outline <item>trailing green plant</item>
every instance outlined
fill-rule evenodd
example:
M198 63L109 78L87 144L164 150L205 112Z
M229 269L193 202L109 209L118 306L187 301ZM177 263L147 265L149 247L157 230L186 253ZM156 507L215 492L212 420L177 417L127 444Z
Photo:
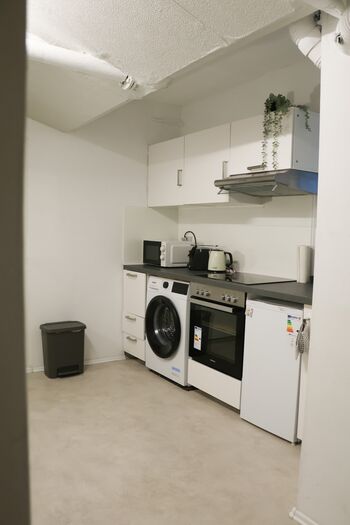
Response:
M275 95L272 92L265 101L264 106L263 133L262 148L262 165L264 169L267 167L268 151L267 153L268 139L272 136L272 164L274 169L278 169L278 159L279 137L282 132L282 125L284 116L287 115L292 107L297 107L305 112L305 126L307 130L311 131L309 123L310 114L307 105L293 105L288 98L281 94Z

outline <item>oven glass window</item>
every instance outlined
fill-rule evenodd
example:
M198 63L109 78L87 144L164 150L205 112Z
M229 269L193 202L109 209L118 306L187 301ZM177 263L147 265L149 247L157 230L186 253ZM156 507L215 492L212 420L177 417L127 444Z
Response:
M225 312L217 310L204 306L191 303L190 332L190 353L191 357L200 362L229 375L241 380L242 374L244 330L245 317L243 308L232 309L232 313Z
M237 331L237 318L229 314L213 310L203 312L201 320L202 330L207 353L213 356L234 364L236 359L235 351Z

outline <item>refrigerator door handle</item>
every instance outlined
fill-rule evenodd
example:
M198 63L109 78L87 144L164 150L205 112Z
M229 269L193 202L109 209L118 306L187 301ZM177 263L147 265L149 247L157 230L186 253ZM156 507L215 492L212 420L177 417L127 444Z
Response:
M296 360L298 359L299 355L301 355L306 351L308 350L309 340L309 333L310 325L309 327L310 320L308 319L304 319L297 335L296 342Z

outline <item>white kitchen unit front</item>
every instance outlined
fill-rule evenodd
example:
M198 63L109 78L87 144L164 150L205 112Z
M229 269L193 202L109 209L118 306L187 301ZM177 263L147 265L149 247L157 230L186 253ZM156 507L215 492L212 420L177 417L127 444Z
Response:
M235 378L204 365L190 358L188 365L188 383L193 386L219 400L239 410L241 398L241 381Z
M309 112L309 122L310 131L306 128L305 111L293 107L283 119L282 131L278 139L277 160L278 164L277 169L297 169L314 172L318 171L319 116L313 112ZM262 154L263 122L263 115L258 115L231 123L231 139L228 175L240 174L264 170ZM272 144L273 138L269 138L267 142L267 163L266 170L274 170L272 162Z
M246 320L241 405L241 417L257 426L285 439L293 443L297 442L297 427L299 392L301 356L298 351L297 344L297 336L303 321L303 306L278 303L274 301L262 301L248 299L246 303Z
M195 204L208 204L228 202L228 195L219 194L213 182L217 179L226 176L230 144L230 123L189 134L182 137L149 146L148 193L148 206L152 207L161 206L169 206Z
M214 180L227 176L227 166L229 158L230 138L230 123L189 134L185 136L185 155L183 185L182 204L199 204L228 202L229 198L228 194L219 194L217 189L214 185Z
M173 206L181 204L183 199L183 192L184 148L184 136L149 146L148 169L148 207L169 206Z
M145 321L146 295L146 274L124 270L124 281L123 312L122 326L123 332L123 350L128 353L144 361L145 361Z
M275 169L273 165L272 147L273 137L267 140L267 159L266 166L263 165L262 149L263 131L263 114L192 133L172 140L149 146L148 191L148 207L183 205L229 203L231 199L227 193L219 193L213 182L231 175L249 173ZM283 117L282 130L278 138L278 144L276 157L277 169L294 169L312 172L318 172L319 115L310 111L307 122L305 111L298 108L291 108L288 114Z

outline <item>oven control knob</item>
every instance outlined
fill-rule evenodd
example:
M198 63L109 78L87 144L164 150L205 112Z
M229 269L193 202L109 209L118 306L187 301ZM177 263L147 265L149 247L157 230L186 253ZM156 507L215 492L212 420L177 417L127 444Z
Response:
M160 248L160 252L165 252L165 246L162 245Z
M229 302L231 301L231 297L228 295L226 295L225 298L226 301Z
M196 292L197 295L201 294L200 293L199 289L197 289Z
M210 296L210 292L209 291L205 291L204 294L207 298L208 297Z
M162 255L161 253L160 258L161 261L165 259L165 257L163 253Z
M235 297L231 297L231 302L233 303L237 303L237 298Z
M226 296L224 293L222 296L222 300L225 301L226 300Z
M204 293L204 290L201 290L200 292L200 296L201 294L203 297Z

